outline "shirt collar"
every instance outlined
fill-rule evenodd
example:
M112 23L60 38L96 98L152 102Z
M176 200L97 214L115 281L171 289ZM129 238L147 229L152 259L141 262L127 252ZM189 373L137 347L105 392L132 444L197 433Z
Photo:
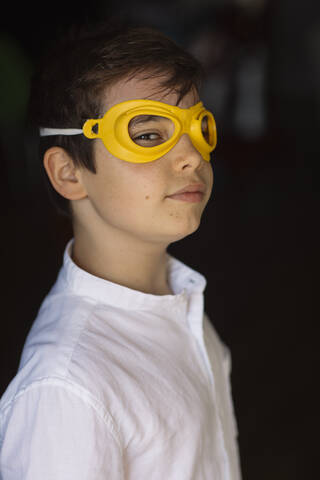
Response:
M72 247L74 239L71 239L66 246L63 259L63 265L59 275L59 280L64 282L64 289L67 288L73 294L91 298L97 302L130 309L143 309L163 307L186 302L186 297L194 293L203 293L206 286L206 281L205 277L182 262L167 253L166 256L168 272L168 277L171 288L174 293L173 295L157 295L149 294L135 290L129 288L95 276L82 269L75 264L71 257Z

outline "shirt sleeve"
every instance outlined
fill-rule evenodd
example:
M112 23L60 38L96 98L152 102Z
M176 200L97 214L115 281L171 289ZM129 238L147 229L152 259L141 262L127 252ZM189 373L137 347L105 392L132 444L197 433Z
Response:
M110 415L85 392L78 391L71 386L59 385L52 385L48 384L32 385L16 398L8 418L4 437L0 453L0 480L65 480L70 479L89 480L120 480L124 479L122 451L117 433Z

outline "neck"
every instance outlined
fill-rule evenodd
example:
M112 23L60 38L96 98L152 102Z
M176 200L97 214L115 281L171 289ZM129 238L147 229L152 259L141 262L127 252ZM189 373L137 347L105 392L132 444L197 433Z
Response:
M112 230L96 236L93 232L84 229L74 224L74 242L72 254L72 259L79 267L96 276L129 288L135 290L155 295L164 295L173 294L167 279L167 264L166 260L167 252L166 253L167 245L152 243L147 243L135 238L130 238Z

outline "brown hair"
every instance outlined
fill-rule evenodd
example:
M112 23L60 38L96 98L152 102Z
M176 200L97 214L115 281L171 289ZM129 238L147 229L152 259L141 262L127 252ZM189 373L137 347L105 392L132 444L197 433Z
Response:
M33 77L31 88L29 107L29 120L34 127L65 128L82 128L84 121L88 118L97 118L103 116L101 109L102 96L107 88L122 78L143 74L143 78L159 77L159 86L164 89L174 89L178 94L178 101L194 87L199 91L203 75L202 67L197 60L160 32L149 27L103 24L84 29L72 30L45 55ZM92 150L92 142L82 135L70 136L59 135L40 138L40 155L42 159L46 150L52 146L59 146L65 149L74 161L75 165L83 166L96 174L96 170ZM45 174L47 185L51 199L60 213L70 216L69 201L57 193Z

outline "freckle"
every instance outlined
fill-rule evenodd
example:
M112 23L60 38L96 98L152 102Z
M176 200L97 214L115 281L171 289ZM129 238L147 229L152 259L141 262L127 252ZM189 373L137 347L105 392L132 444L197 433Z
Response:
M145 198L146 200L150 198L148 194Z

